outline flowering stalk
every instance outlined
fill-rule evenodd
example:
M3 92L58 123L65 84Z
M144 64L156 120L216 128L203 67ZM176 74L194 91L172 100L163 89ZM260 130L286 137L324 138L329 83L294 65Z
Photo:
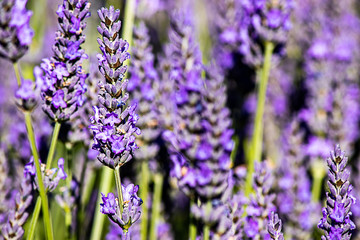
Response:
M271 212L270 218L268 224L268 231L270 235L270 237L274 240L284 240L284 239L283 235L281 231L282 229L282 222L280 218L279 220L278 214L274 212Z
M126 60L130 58L130 54L127 52L129 45L126 41L120 38L121 21L119 20L120 11L111 6L109 9L103 8L97 11L101 22L98 30L103 38L98 40L102 54L98 54L99 66L100 71L106 80L98 83L100 91L98 97L100 106L94 106L94 115L91 119L92 124L90 127L94 134L94 142L93 149L99 152L97 158L104 165L114 170L119 201L112 192L106 196L102 194L102 201L100 211L102 214L106 214L109 218L126 232L133 223L139 219L140 215L138 208L143 201L137 197L138 186L131 184L125 188L121 185L120 172L120 167L132 159L134 150L138 148L135 142L135 138L134 134L140 135L140 129L135 126L139 118L135 111L137 105L132 105L125 108L129 95L125 92L128 82L124 77L128 67L123 65ZM93 232L92 239L97 239L101 237L101 232ZM94 224L98 224L96 218Z
M24 170L24 176L21 183L20 190L16 195L15 202L15 209L10 209L8 216L8 223L3 226L2 231L2 235L6 240L15 239L21 239L24 233L24 231L22 227L25 223L27 219L29 214L26 212L27 208L31 205L32 199L33 198L32 193L33 187L32 189L31 175L25 174Z
M91 235L91 239L94 240L101 238L101 235L105 218L98 210L99 209L99 205L101 201L101 197L99 197L97 201L97 208L95 214L93 228ZM104 168L103 167L102 173L102 177L101 182L100 191L109 192L113 183L113 178L108 177L109 170ZM123 35L123 39L132 39L132 29L129 31L124 31ZM133 22L135 18L130 18L125 22L126 26L130 25L131 26L134 24L129 22ZM128 7L126 7L125 12L135 11L134 10L134 8ZM130 13L125 13L125 15L133 15ZM130 5L131 3L133 1L130 1Z
M266 92L268 80L271 64L271 57L275 46L273 42L267 41L265 44L265 54L264 61L262 69L258 71L260 78L260 84L258 89L256 114L254 127L253 134L252 145L250 157L248 160L248 169L246 178L245 189L245 195L248 197L253 190L251 186L252 186L252 180L254 171L255 161L261 161L262 148L263 132L263 116L265 104L266 96Z
M26 7L27 0L4 0L0 2L0 57L6 58L15 63L27 52L32 40L34 34L33 30L29 27L29 22L33 12L27 10Z
M45 189L42 178L38 152L36 145L35 135L33 129L31 117L31 112L36 104L36 100L34 92L33 85L30 81L25 81L18 87L20 87L16 94L16 96L21 102L20 106L24 112L26 126L28 139L31 147L32 154L35 160L36 175L38 180L39 184L38 188L40 196L37 201L40 203L35 205L39 206L41 201L43 211L45 228L48 239L53 239L52 227L51 222L48 205L48 201ZM36 224L38 216L36 213L39 214L39 211L34 211L32 223L31 227L35 229L30 229L30 233L31 232L35 231ZM21 83L19 69L17 63L15 63L14 66L18 84L20 81Z
M31 120L31 115L28 111L25 114L25 121L28 133L29 142L30 142L35 164L36 172L36 176L38 180L38 187L40 196L41 197L37 199L37 202L41 202L42 206L42 212L43 210L45 228L48 240L52 240L53 238L53 233L51 221L48 204L48 200L43 181L41 171L38 152L36 146L35 140L35 136L33 130ZM35 229L30 229L30 232L35 231L37 221L34 220L38 218L35 213L34 211L32 223L34 221L34 225L30 225ZM38 205L38 203L35 204Z
M353 188L349 181L350 171L346 167L348 162L348 158L340 148L338 144L333 151L332 150L330 156L327 160L329 181L328 182L329 192L327 192L327 198L326 207L322 208L323 217L318 224L318 228L323 229L326 234L321 238L325 240L340 239L350 239L353 231L356 227L350 218L352 214L351 209L351 205L355 203L356 200L352 193Z

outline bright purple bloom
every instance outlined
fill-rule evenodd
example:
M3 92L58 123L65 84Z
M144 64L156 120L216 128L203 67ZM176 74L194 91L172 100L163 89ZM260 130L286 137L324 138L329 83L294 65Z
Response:
M270 237L274 240L284 240L284 238L282 232L281 233L282 227L282 223L281 219L279 219L278 215L274 212L272 212L270 216L270 218L268 224L268 231L270 235Z
M52 103L55 108L60 108L58 107L65 108L67 107L66 101L65 103L64 99L64 91L60 89L61 90L57 90L54 94L52 99Z
M63 0L63 3L58 8L58 20L60 27L56 34L55 42L53 47L54 55L49 59L44 59L41 65L42 73L37 72L36 77L36 81L41 87L42 91L41 96L43 100L43 110L53 121L62 122L69 120L77 111L83 102L83 96L87 88L85 82L87 76L84 72L82 66L82 61L88 57L80 46L85 40L85 36L81 33L86 26L85 19L90 16L89 8L91 3L85 0L77 0L71 1L67 0Z
M65 58L68 58L70 60L78 59L82 57L83 54L78 50L80 50L80 46L81 42L80 41L76 41L74 42L70 41L67 45L67 50L65 54Z
M37 104L37 100L38 88L37 90L36 85L33 81L29 80L22 80L22 81L21 85L17 91L16 90L15 96L17 99L17 105L26 111L32 111L36 105Z
M32 40L34 34L33 30L29 27L29 22L33 12L27 10L26 7L27 0L4 0L0 2L0 40L0 57L6 58L14 62L18 61L27 51Z
M22 239L24 232L23 227L29 215L27 211L31 204L33 198L32 193L33 189L32 184L32 176L28 174L24 171L24 176L22 179L19 190L16 194L14 207L9 209L8 215L8 219L6 224L4 224L1 230L2 236L6 239Z
M120 215L120 204L118 200L113 193L108 193L107 198L102 192L102 199L103 203L100 204L101 208L100 209L101 213L105 214L116 224L124 230L128 230L130 226L134 224L140 217L141 213L140 208L142 201L137 195L139 188L138 186L134 186L134 184L130 184L126 187L123 185L121 186L123 195L123 207L122 205L123 211Z
M322 237L327 240L340 239L350 239L353 231L356 228L354 223L350 219L351 213L350 209L351 205L355 203L355 199L352 194L352 187L349 181L350 172L346 167L348 159L341 150L338 144L331 153L329 158L327 158L327 164L329 168L328 175L329 179L328 182L329 191L327 194L327 202L326 207L323 208L323 217L318 224L318 228L323 229L326 234Z
M117 207L117 203L115 199L115 197L113 193L108 193L107 197L102 193L101 192L102 198L103 203L100 204L100 212L104 214L115 214L116 212Z
M98 85L99 90L98 98L99 106L93 108L95 116L91 117L91 124L90 128L94 134L94 142L93 149L99 151L98 160L107 167L114 168L120 164L122 165L131 160L134 154L134 150L138 148L135 142L135 134L139 135L141 131L135 124L139 121L139 117L136 111L136 103L125 108L129 95L125 93L128 82L124 77L127 69L123 62L130 58L128 51L129 45L125 40L121 39L118 33L121 27L120 16L120 11L111 6L109 9L103 8L97 11L102 25L97 29L103 38L98 40L102 54L98 54L99 65L99 69L104 78Z

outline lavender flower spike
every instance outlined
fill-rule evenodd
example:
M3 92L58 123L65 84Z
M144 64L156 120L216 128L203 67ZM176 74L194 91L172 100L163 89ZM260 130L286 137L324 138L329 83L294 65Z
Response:
M29 207L31 203L33 198L31 193L33 189L32 184L31 176L28 174L26 174L26 170L24 170L24 177L21 182L20 191L16 194L15 203L15 209L11 209L9 212L7 225L6 223L2 229L2 234L5 239L21 239L24 233L24 231L22 227L25 223L29 215L26 211L28 207Z
M103 203L100 204L100 209L101 213L106 214L111 220L122 228L124 233L127 233L130 226L136 222L140 217L141 213L139 208L142 203L142 199L137 196L138 189L139 191L139 186L132 184L130 184L127 186L122 185L123 201L123 211L121 212L119 208L119 203L118 198L115 198L114 194L109 192L106 197L102 192L102 199Z
M63 122L69 120L72 115L76 112L79 106L82 106L84 100L83 95L86 90L85 80L87 77L82 68L82 61L88 57L80 46L86 40L83 31L86 27L85 18L90 16L89 8L91 4L86 0L64 0L63 4L59 5L57 12L60 29L56 33L55 43L53 47L54 55L51 59L43 59L41 66L41 70L39 67L35 68L36 75L36 79L42 91L41 96L44 101L43 108L44 112L54 121L59 122Z
M32 15L32 12L27 10L26 7L27 0L4 0L0 2L0 57L7 58L13 62L17 62L27 51L32 40L34 33L29 24L30 19Z
M91 119L92 124L90 127L94 134L94 143L93 148L99 152L98 156L98 160L106 166L114 169L116 166L120 166L131 160L133 156L133 152L137 147L134 134L140 135L140 129L135 126L139 118L135 111L137 105L131 105L125 108L126 102L129 97L125 91L129 80L124 79L127 67L123 65L124 61L130 58L130 54L127 52L129 45L126 41L120 38L119 34L121 26L120 18L120 11L111 6L109 9L103 8L97 11L102 23L97 29L103 38L98 40L102 54L98 54L100 72L106 80L98 84L100 90L98 97L100 107L93 106L95 115Z
M282 227L282 222L280 218L279 220L278 214L274 213L276 212L271 212L270 218L268 224L268 231L270 235L270 237L274 240L284 240L284 239L283 235L281 231Z
M327 198L326 207L322 209L323 217L318 224L318 228L325 230L325 235L322 236L322 240L344 239L350 239L353 231L356 227L354 223L350 219L352 212L350 211L351 205L355 203L355 199L351 193L353 188L349 181L350 171L346 167L348 159L337 144L334 151L331 151L331 155L327 160L327 164L329 168L328 175L329 179L328 182L329 192L327 192Z

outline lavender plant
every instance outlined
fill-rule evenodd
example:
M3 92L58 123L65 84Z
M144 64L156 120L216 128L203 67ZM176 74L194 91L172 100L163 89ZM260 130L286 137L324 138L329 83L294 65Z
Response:
M282 222L279 218L277 214L273 212L271 212L270 219L268 225L268 231L270 235L270 237L274 240L284 240L284 237L281 231L282 227Z
M53 46L54 56L49 59L43 59L41 66L42 74L38 70L37 81L41 84L41 94L43 101L43 111L54 121L60 123L69 120L74 113L83 103L83 95L86 90L85 80L87 76L82 69L82 61L88 58L84 51L80 46L86 40L83 31L86 27L85 18L90 17L90 3L85 0L64 0L63 4L59 5L57 12L60 29L56 33L56 40Z
M33 190L32 179L33 176L28 172L24 169L24 177L22 180L19 192L16 194L15 203L15 208L10 210L8 214L8 220L6 224L2 228L2 234L5 239L21 239L24 234L23 226L28 218L29 214L27 210L30 206L33 198L32 193Z
M274 202L275 198L275 194L270 192L272 187L273 181L273 177L270 172L267 168L266 162L255 165L256 166L254 178L254 187L255 193L251 200L247 209L247 215L244 228L244 232L249 239L257 239L259 238L264 239L268 237L268 233L267 228L269 221L269 217L271 213L275 210Z
M94 106L94 111L95 115L91 118L92 123L91 128L94 134L94 142L93 149L99 151L98 160L107 167L114 169L116 183L119 200L115 199L113 194L109 193L107 197L103 195L103 203L100 211L108 216L112 221L116 223L125 231L140 217L140 213L136 209L141 205L142 201L136 195L138 188L132 185L128 185L125 190L121 184L120 173L120 167L132 159L134 150L138 148L135 142L135 138L134 134L140 135L140 129L135 126L139 118L135 111L137 105L132 105L125 108L129 95L125 92L128 82L124 77L127 68L123 64L131 55L127 52L129 45L125 40L121 39L119 34L121 23L119 19L120 11L110 7L109 9L103 8L97 12L101 20L101 25L97 28L103 39L98 39L102 54L98 54L99 64L99 70L106 80L99 83L100 94L98 98L100 106Z
M318 225L319 228L324 230L325 234L321 239L350 239L353 231L356 227L350 217L352 214L350 210L351 206L356 200L352 194L352 186L349 181L350 171L346 167L348 162L348 158L343 151L342 152L338 144L334 149L334 151L331 151L330 156L326 161L329 169L328 174L329 179L327 183L329 190L327 193L326 207L322 209L323 216Z
M34 33L29 24L30 19L32 15L32 12L26 9L27 0L2 0L0 4L0 57L5 58L15 63L26 53L32 40Z

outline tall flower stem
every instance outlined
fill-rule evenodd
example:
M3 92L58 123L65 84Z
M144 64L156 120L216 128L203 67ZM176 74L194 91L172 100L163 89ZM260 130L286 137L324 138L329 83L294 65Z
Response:
M154 194L152 206L152 216L150 228L150 235L149 233L150 239L157 239L157 235L156 237L157 232L156 231L160 214L161 200L162 196L163 178L163 176L159 173L158 173L154 175Z
M258 89L257 100L257 106L253 133L252 146L251 150L250 159L248 159L248 168L245 185L245 195L248 197L252 190L252 176L254 172L255 161L261 161L262 146L263 134L263 116L265 104L266 96L266 92L270 70L271 64L271 58L274 48L274 43L267 41L265 43L265 52L264 61L262 69L258 72L260 75L260 81Z
M36 176L38 180L39 190L40 197L37 198L37 202L33 214L29 231L31 238L35 234L36 225L40 211L40 205L42 206L44 218L44 223L48 240L53 240L53 234L50 216L49 212L48 201L47 197L42 179L41 170L39 160L39 156L38 151L36 147L36 142L32 124L31 116L31 112L24 112L26 128L27 128L27 134L35 164L36 172ZM19 67L17 62L13 64L18 85L21 86L20 71Z
M97 201L97 205L96 206L94 222L93 224L91 236L91 240L96 240L101 239L104 223L107 216L106 216L100 212L100 207L101 195L99 194L100 195ZM107 193L111 191L113 184L113 180L114 178L112 177L113 173L112 172L113 170L109 168L103 166L101 175L99 191Z
M147 239L148 225L148 198L147 200L148 194L149 182L150 174L147 161L143 161L141 164L141 186L142 188L140 192L140 197L143 201L142 213L141 222L141 240L145 240Z
M203 239L205 240L209 240L210 238L210 226L208 224L204 224L203 233ZM209 214L211 210L211 201L208 201L206 204L206 214Z
M61 125L59 122L56 122L54 128L51 143L49 152L47 157L46 168L46 169L50 169L51 168L51 164L54 157L55 150Z
M72 221L72 215L71 210L68 206L66 207L65 208L65 218L66 234L66 239L72 239L71 229Z
M17 62L16 61L13 65L15 73L18 86L22 85L21 84L20 70Z
M127 40L130 45L129 51L131 50L132 36L135 14L136 0L130 0L126 2L124 20L125 18L124 25L122 36L122 38ZM97 207L95 212L95 216L92 229L91 240L96 240L101 239L101 236L103 228L105 217L101 212L100 214L100 208L101 196L99 195L96 205ZM110 192L113 184L113 178L106 175L112 175L109 169L103 168L101 181L100 190L106 192Z
M36 225L41 208L41 200L40 195L37 199L35 207L33 211L33 216L31 220L29 230L27 234L27 240L32 240L34 237L35 233Z
M190 212L190 216L189 233L189 239L192 240L196 240L197 234L197 229L195 220L191 213L191 210ZM190 210L193 205L197 205L197 200L198 199L194 198L192 200L191 198L190 208Z
M326 174L325 166L324 165L321 161L321 159L315 160L311 167L311 173L313 178L312 191L312 201L316 203L317 202L319 202L321 194L322 188L322 183L324 178Z
M115 177L115 181L118 195L119 200L119 204L121 215L123 211L123 201L122 188L121 184L120 167L122 166L118 165L117 165L114 170Z
M124 37L122 38L127 40L130 46L128 52L131 53L131 49L133 36L133 29L135 16L136 0L128 0L126 1L124 19L125 19L124 24L123 33L122 36Z
M38 180L39 192L41 200L42 206L43 215L45 227L47 238L49 240L53 240L53 233L50 215L48 205L48 200L42 178L38 152L36 146L35 136L33 131L31 117L31 113L29 112L25 112L25 121L28 134L28 138L30 143L32 152L34 159L36 171L36 175ZM37 219L38 217L33 215L33 218ZM36 226L36 224L34 224L34 229ZM35 230L30 230L30 232Z

